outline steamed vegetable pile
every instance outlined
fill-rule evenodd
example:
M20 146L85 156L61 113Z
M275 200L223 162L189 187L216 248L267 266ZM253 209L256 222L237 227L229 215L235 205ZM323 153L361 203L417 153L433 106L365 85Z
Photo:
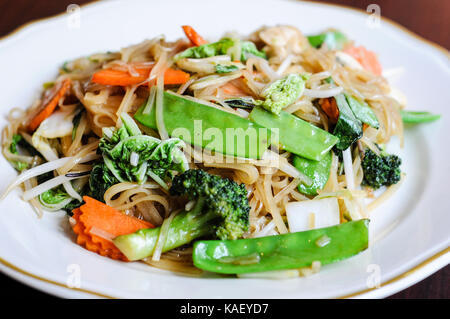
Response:
M268 64L271 53L260 44L227 36L215 42L208 42L190 26L182 27L191 44L176 54L165 56L171 62L159 79L150 79L153 71L161 66L156 62L122 62L120 68L99 64L87 84L122 92L131 88L147 92L144 103L130 112L117 112L117 125L103 128L96 144L89 139L95 134L79 137L79 128L87 123L88 111L80 105L64 108L57 106L76 88L69 78L57 83L46 84L42 104L22 134L14 134L6 149L12 166L21 174L4 195L20 184L36 179L37 185L25 185L24 199L38 201L42 207L50 211L65 210L71 218L71 224L79 245L100 255L123 261L158 259L161 254L176 249L192 248L192 262L196 267L206 271L225 274L245 274L311 267L314 263L329 264L355 255L368 248L368 218L358 218L341 208L346 199L356 190L348 178L344 190L335 196L323 196L323 191L330 179L332 167L353 177L352 153L358 154L362 170L362 187L369 192L396 184L402 179L401 160L397 155L386 153L386 145L361 143L368 129L376 130L383 126L370 100L364 100L354 92L338 86L330 73L320 83L328 87L327 94L313 98L313 104L327 120L326 125L312 123L288 111L304 94L317 94L307 83L314 74L303 72L273 75L274 79L261 88L259 96L250 95L231 81L244 79L241 72L249 59L256 57ZM298 183L292 186L304 200L288 203L282 222L289 233L259 237L250 236L250 187L189 164L186 146L250 162L266 160L272 149L289 153L284 167ZM137 188L145 185L160 189L159 195L146 191L148 196L167 196L171 202L164 208L171 211L160 224L146 221L107 205L107 191L119 183ZM352 64L378 77L383 72L375 54L363 47L356 47L339 31L331 30L307 37L308 47L336 52L336 60L343 65ZM59 155L64 139L82 140L95 146L96 154L80 161L80 170L76 172L63 171L70 158ZM197 99L187 88L203 89L212 81L230 97L220 102ZM435 121L440 117L427 112L412 112L398 109L405 124L415 124ZM214 130L215 134L198 135L198 122L202 132ZM183 203L183 209L174 210L172 203ZM166 136L158 135L161 128L161 118ZM74 71L65 65L62 72L69 73ZM32 161L24 161L23 154L33 157ZM160 214L162 208L153 206L153 210ZM208 75L197 80L197 73Z

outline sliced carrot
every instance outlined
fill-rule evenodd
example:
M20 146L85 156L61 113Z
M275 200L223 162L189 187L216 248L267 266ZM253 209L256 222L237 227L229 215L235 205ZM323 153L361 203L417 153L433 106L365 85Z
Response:
M31 121L28 126L29 131L32 132L36 130L42 122L52 114L57 106L59 101L66 93L70 87L71 83L71 79L65 79L61 84L58 90L54 94L54 95L51 99L45 106Z
M228 82L219 88L220 91L224 94L228 96L237 97L247 96L250 94L242 88L243 84L241 79L239 78Z
M325 98L327 99L322 99L318 102L320 103L322 109L328 117L331 123L336 123L339 117L339 110L337 106L336 100L333 98Z
M358 61L363 67L365 69L377 75L382 75L382 67L378 60L378 59L375 53L366 49L365 47L361 46L358 47L352 46L343 51L350 55Z
M125 86L138 84L145 81L148 77L154 65L148 65L146 66L136 67L135 70L138 75L136 76L131 75L128 71L117 70L113 69L103 69L98 71L93 74L92 78L92 82L104 85ZM164 84L168 85L173 84L182 84L188 81L190 76L189 74L180 70L176 70L168 67L164 75Z
M191 42L193 45L198 46L208 43L205 39L198 34L191 26L185 25L183 26L182 27L184 32L187 37Z
M127 261L127 259L114 244L110 241L93 233L93 229L101 231L114 237L121 235L129 234L141 229L154 227L152 224L134 217L128 216L113 208L88 196L83 196L85 204L74 210L72 218L77 222L72 227L73 231L77 234L77 243L82 246L91 251L110 258Z

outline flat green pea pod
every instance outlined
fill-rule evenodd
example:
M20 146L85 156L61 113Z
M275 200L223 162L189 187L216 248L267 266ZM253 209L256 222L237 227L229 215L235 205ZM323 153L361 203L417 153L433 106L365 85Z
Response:
M409 111L401 110L400 112L402 117L402 121L405 123L410 124L417 124L431 122L437 121L442 116L437 114L433 114L429 112L425 112Z
M278 115L282 109L293 103L300 97L303 92L305 88L305 82L309 77L308 75L290 74L274 82L268 86L262 91L261 96L266 99L263 101L257 101L262 107L271 112Z
M271 129L273 137L271 141L281 148L290 152L309 159L318 161L338 142L338 138L327 132L295 116L282 110L278 116L267 111L259 107L255 107L249 115L250 120L264 127Z
M299 184L298 191L306 195L317 195L317 191L323 189L329 178L332 160L332 155L329 151L320 161L316 161L305 158L304 157L296 156L293 157L293 166L299 170L302 173L310 178L313 182L311 185Z
M237 115L224 111L214 107L199 103L171 93L164 92L163 109L163 116L165 125L169 135L173 137L178 137L188 143L196 145L214 151L238 157L259 159L268 148L271 132L265 128ZM135 119L143 125L153 129L157 129L154 106L149 114L144 114L145 104L135 114Z
M359 100L352 96L346 93L344 93L348 104L353 113L357 119L366 124L370 126L379 129L379 123L377 118L374 112L366 102Z
M314 261L318 261L323 265L339 261L350 257L368 248L368 233L369 219L361 220L353 221L334 226L306 231L265 237L233 240L212 240L198 241L194 244L193 261L195 266L206 271L225 274L237 274L301 268L310 266Z
M317 35L307 36L308 40L312 47L319 48L324 44L327 44L328 49L333 50L342 50L345 44L348 40L346 36L342 33L338 31L328 31Z

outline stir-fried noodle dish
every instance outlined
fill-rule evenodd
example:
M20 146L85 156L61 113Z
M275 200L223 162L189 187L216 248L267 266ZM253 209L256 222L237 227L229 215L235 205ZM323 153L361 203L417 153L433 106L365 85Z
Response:
M404 111L406 101L404 95L390 85L375 53L351 40L341 32L331 29L319 34L306 36L293 26L264 27L245 37L232 32L215 41L207 41L190 26L183 26L184 36L173 43L160 36L114 52L98 53L63 63L55 80L44 84L41 96L28 109L12 108L2 135L2 154L20 174L7 188L2 199L18 186L23 189L22 198L31 205L39 217L46 212L64 211L79 245L92 252L120 261L142 261L154 267L194 275L209 272L245 276L304 276L318 271L321 266L352 256L368 248L369 214L397 190L406 176L401 170L401 160L396 154L387 154L386 147L393 137L403 146L403 125L434 121L439 117L427 112Z

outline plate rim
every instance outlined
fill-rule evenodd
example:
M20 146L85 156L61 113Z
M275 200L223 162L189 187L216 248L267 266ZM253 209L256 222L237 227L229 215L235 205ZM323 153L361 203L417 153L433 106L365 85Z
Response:
M375 292L375 298L383 298L391 295L401 290L405 289L426 278L450 263L450 247L449 246L437 252L392 278L380 283L379 287L369 288L341 296L333 297L337 299L360 298L369 298ZM66 284L40 276L36 275L13 264L0 256L0 272L24 284L52 295L59 296L63 295L54 292L62 288L68 293L64 296L69 296L71 292L76 292L82 294L86 294L95 298L117 299L109 295L91 290L80 288L70 288ZM384 16L380 16L381 20L407 35L438 51L450 60L450 52L443 46L425 38L408 29L408 28ZM34 19L17 27L5 35L0 37L0 44L14 38L38 25L55 20L67 14L67 11L41 18ZM332 7L344 10L352 11L358 14L369 14L365 10L341 4L325 3L308 0L288 0L292 2L304 2L312 5ZM95 0L88 3L77 5L81 8L93 7L107 3L106 1ZM55 291L43 290L45 286L53 287ZM422 271L427 267L431 269L428 271ZM406 283L409 279L412 283ZM29 281L24 279L29 277ZM394 285L399 286L394 289Z

